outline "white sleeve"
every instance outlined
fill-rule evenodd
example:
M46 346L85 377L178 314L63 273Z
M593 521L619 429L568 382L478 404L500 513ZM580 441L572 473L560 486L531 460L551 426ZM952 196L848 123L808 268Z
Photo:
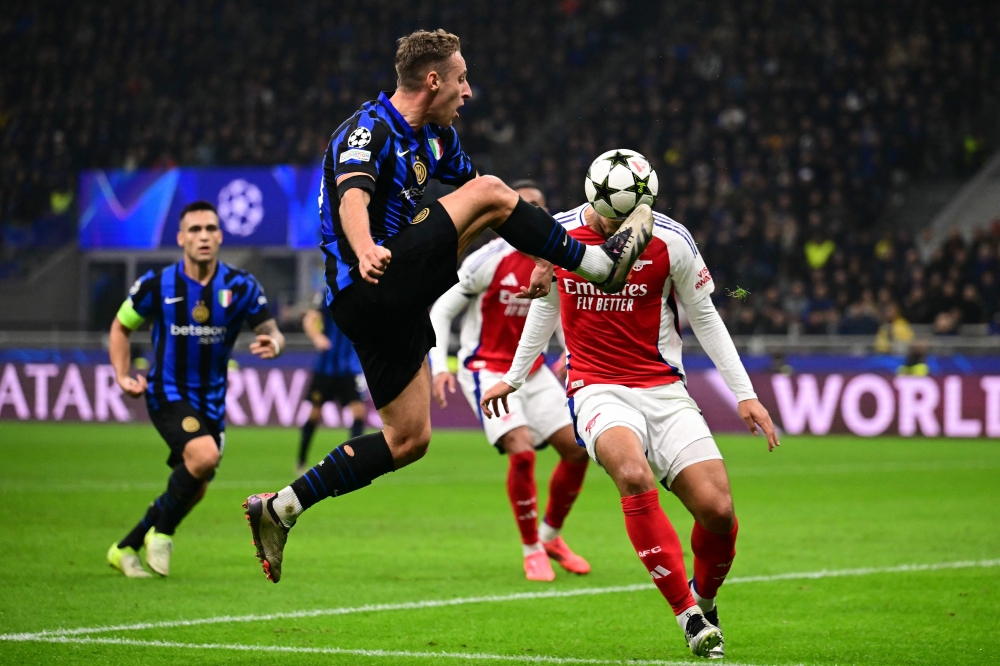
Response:
M520 388L526 380L535 361L545 350L560 320L559 293L554 287L548 295L536 299L532 301L510 370L502 377L503 381L515 389Z
M430 312L430 316L436 339L436 346L429 351L429 356L432 374L436 374L447 371L447 355L450 342L451 325L456 316L465 310L472 299L472 295L468 294L461 283L455 285L436 301Z
M693 303L685 304L691 327L702 347L709 356L720 373L729 389L734 393L738 401L753 399L757 397L749 377L741 361L727 329L710 298L704 297Z

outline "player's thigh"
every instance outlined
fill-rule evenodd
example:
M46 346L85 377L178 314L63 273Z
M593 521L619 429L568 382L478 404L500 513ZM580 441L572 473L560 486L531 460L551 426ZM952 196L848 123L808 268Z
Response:
M468 244L470 234L478 234L485 227L508 218L517 203L519 196L499 179L492 176L484 176L473 180L438 200L451 217L459 236L459 246L463 247Z
M215 470L220 460L220 451L215 439L209 435L203 435L189 440L184 447L182 454L185 466L196 478L201 478Z
M687 466L705 460L721 458L710 431L696 403L690 397L681 382L651 389L637 389L636 394L639 398L642 411L646 418L649 436L647 455L651 467L659 473L658 477L670 490L677 475Z
M711 532L718 533L728 533L733 528L734 512L729 480L725 466L721 458L710 458L684 466L676 476L670 486L670 490L676 495L699 523ZM712 448L717 450L713 440L699 440L685 449L702 449L702 451L688 451L691 457L709 454Z
M623 425L616 425L602 432L596 439L595 450L598 461L615 483L620 495L624 497L656 489L656 480L644 454L642 443L638 434L630 427Z
M378 410L383 426L383 431L395 458L397 454L404 455L412 448L425 449L430 440L431 429L430 418L430 377L429 366L425 358L419 370L402 391L387 404Z

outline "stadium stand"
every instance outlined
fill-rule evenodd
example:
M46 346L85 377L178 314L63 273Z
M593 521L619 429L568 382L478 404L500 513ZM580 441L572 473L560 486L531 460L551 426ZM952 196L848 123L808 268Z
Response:
M900 186L923 178L970 177L997 144L980 120L1000 94L1000 5L975 2L952 8L928 1L866 3L784 2L661 3L500 0L492 2L300 2L289 8L261 2L166 3L138 2L12 3L0 19L0 276L23 274L33 248L66 242L72 235L75 174L85 168L302 163L316 161L334 125L377 90L393 87L393 39L414 28L443 26L461 35L476 95L459 125L464 144L484 171L504 166L507 176L534 175L549 189L553 209L578 204L586 165L601 151L623 144L645 152L659 172L662 209L691 228L721 286L751 290L747 302L719 297L728 323L737 334L830 333L865 334L924 324L945 335L965 324L997 324L999 228L936 245L909 230L876 231L881 216ZM582 100L572 97L597 83L598 97Z

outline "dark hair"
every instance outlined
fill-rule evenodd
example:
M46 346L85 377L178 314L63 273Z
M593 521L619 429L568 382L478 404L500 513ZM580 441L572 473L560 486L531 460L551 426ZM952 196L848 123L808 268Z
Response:
M509 186L512 190L525 189L535 189L544 194L544 191L538 182L529 178L521 179L512 182Z
M218 213L215 207L209 202L202 200L198 200L188 204L181 210L179 218L179 225L186 215L191 212L202 211L210 211L218 217Z
M397 86L407 90L419 90L427 73L435 69L443 76L448 72L439 68L453 55L460 50L460 38L439 28L433 32L418 30L397 40L398 46L395 57L395 67L398 79Z

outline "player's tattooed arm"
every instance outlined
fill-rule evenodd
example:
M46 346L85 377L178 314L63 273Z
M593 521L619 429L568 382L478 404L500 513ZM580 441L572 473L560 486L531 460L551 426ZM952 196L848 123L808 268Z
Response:
M254 328L254 332L257 336L255 341L249 345L250 351L255 355L263 359L269 359L276 358L285 347L285 339L279 330L275 320L272 318L263 322Z
M116 316L111 327L109 337L109 354L112 365L115 369L117 382L124 392L131 397L136 398L143 394L148 385L145 376L138 375L134 378L130 376L131 362L131 354L129 336L133 330L125 326Z
M353 251L359 260L359 271L362 279L376 285L388 266L392 253L372 240L367 207L371 198L369 191L353 186L342 194L340 205L340 213L341 225ZM368 174L358 173L349 173L338 177L338 184L352 178L372 178Z
M322 329L322 317L318 310L308 310L305 314L303 320L303 329L312 342L316 350L323 353L331 348L331 341L324 333Z

